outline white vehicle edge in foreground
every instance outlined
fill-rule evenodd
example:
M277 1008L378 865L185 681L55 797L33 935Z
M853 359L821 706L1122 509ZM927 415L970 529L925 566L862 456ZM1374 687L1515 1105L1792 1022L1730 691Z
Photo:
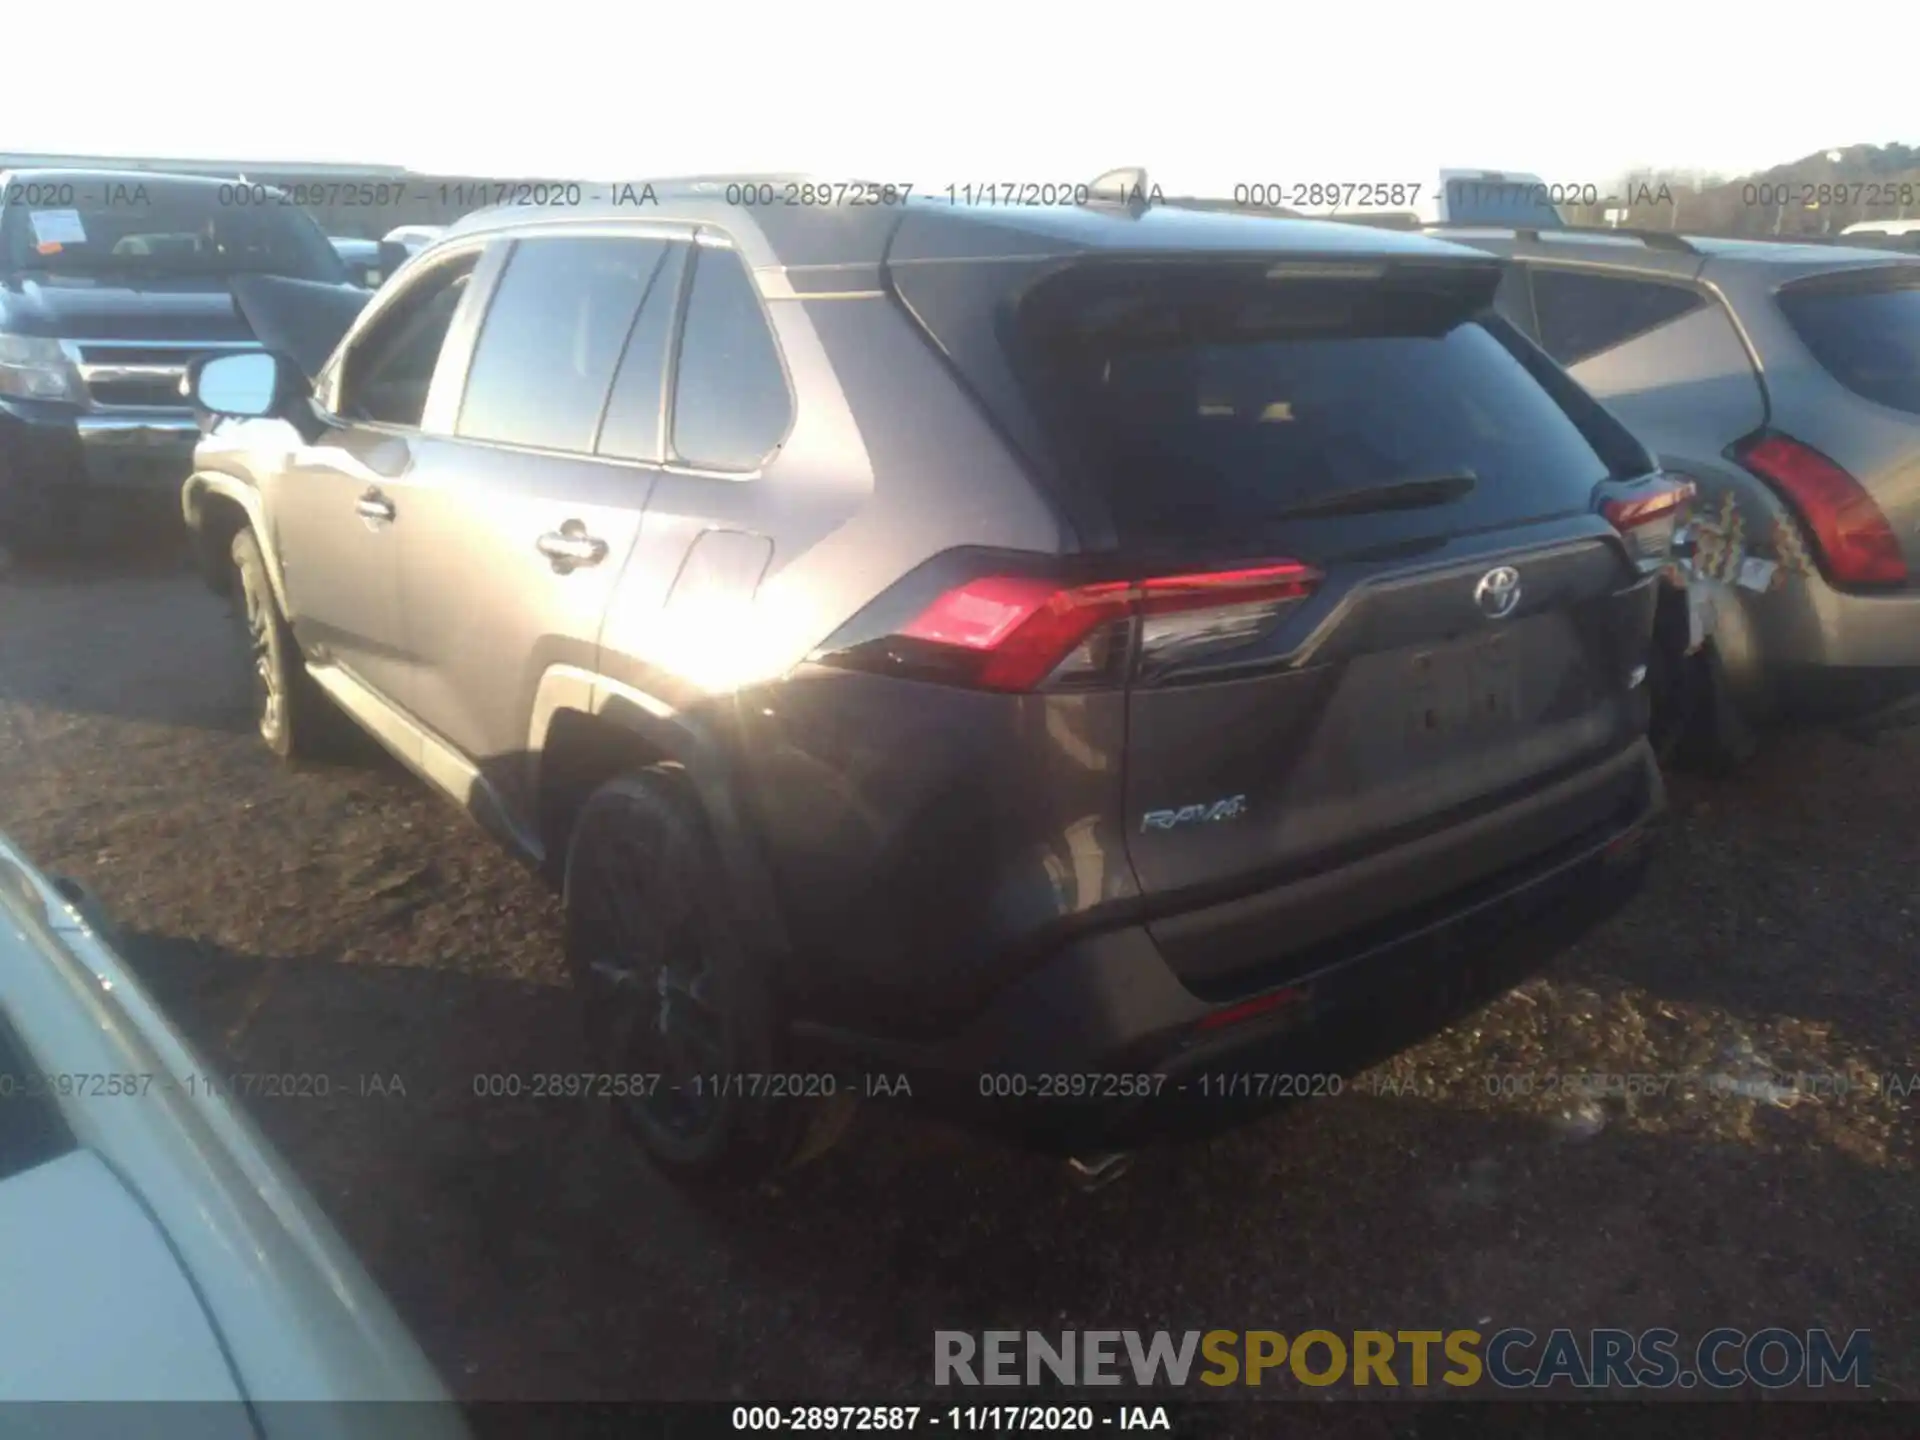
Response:
M204 1082L212 1073L171 1025L93 923L0 835L0 1016L38 1093L0 1103L51 1102L75 1142L67 1153L0 1179L0 1400L247 1401L181 1420L197 1435L245 1435L465 1437L466 1425L446 1389L383 1295L299 1182L247 1117ZM154 1435L167 1407L156 1407L135 1428ZM54 1084L68 1077L103 1077L102 1083Z

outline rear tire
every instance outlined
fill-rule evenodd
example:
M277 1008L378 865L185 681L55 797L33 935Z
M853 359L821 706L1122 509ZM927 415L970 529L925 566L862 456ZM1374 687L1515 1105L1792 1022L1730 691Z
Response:
M678 766L658 765L605 783L586 800L574 825L564 868L565 950L584 1013L591 1068L599 1075L648 1078L609 1081L618 1116L657 1168L679 1182L739 1184L760 1178L820 1152L844 1116L844 1101L767 1094L765 1078L784 1074L778 1006L769 981L743 941L723 866L684 776Z
M1736 772L1759 750L1758 734L1742 712L1726 681L1723 664L1711 640L1693 655L1684 658L1688 669L1685 682L1692 695L1684 728L1673 751L1678 765L1714 777L1726 777Z
M284 760L297 761L323 758L336 752L348 722L309 675L296 642L275 597L257 538L250 529L242 529L232 539L231 554L236 577L235 609L248 645L248 658L253 670L255 725L267 746Z
M1651 710L1649 739L1661 764L1670 764L1676 760L1699 702L1699 683L1694 673L1695 656L1687 655L1688 623L1686 591L1662 585L1649 649L1647 683Z

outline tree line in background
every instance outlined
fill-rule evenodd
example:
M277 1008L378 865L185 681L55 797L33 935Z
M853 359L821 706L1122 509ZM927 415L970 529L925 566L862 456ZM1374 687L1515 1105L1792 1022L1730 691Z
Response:
M1735 179L1685 170L1635 170L1601 191L1618 203L1560 205L1566 220L1577 225L1603 225L1737 237L1819 237L1839 234L1848 225L1868 220L1920 218L1920 146L1895 143L1882 146L1860 145L1831 150Z

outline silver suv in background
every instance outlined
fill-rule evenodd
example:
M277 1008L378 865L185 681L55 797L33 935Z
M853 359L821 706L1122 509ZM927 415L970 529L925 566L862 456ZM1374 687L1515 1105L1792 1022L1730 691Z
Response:
M1688 746L1709 763L1728 764L1750 752L1757 727L1787 717L1885 723L1920 690L1920 260L1872 249L1608 230L1443 227L1431 232L1503 256L1511 263L1495 304L1652 449L1666 469L1696 484L1690 575Z
M1860 222L1845 227L1836 238L1840 243L1872 246L1889 251L1920 252L1920 219L1892 219Z

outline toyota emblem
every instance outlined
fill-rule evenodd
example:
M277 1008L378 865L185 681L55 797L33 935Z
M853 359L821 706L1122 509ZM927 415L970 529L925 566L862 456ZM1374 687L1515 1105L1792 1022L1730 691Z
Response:
M1475 602L1484 614L1491 619L1501 619L1512 613L1521 599L1522 589L1518 572L1510 566L1501 566L1489 571L1480 578L1474 590Z

